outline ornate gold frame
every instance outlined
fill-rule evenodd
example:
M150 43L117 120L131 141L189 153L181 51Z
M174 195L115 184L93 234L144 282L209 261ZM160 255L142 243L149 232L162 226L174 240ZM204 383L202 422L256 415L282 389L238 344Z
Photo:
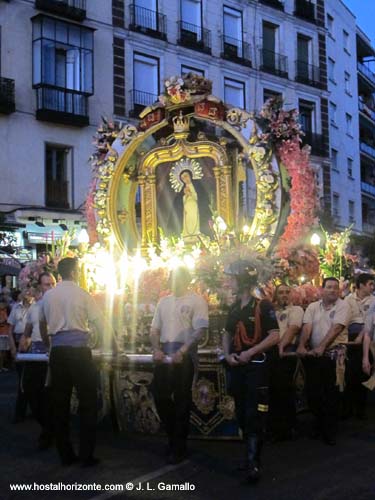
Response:
M144 252L149 242L156 243L158 235L156 196L156 168L162 163L179 160L184 156L195 158L209 157L215 161L214 174L216 181L216 210L229 226L234 224L236 205L234 201L232 167L229 163L224 144L207 140L187 141L188 134L188 122L192 116L199 121L211 123L226 130L242 145L244 154L251 161L257 185L256 194L256 209L249 233L251 239L257 240L255 247L260 252L267 251L271 246L279 222L282 197L282 180L279 167L275 159L263 154L263 148L258 148L256 144L250 142L242 135L240 126L229 121L198 117L191 113L184 116L181 123L174 123L175 131L159 145L146 152L138 167L138 176L132 180L126 172L126 166L138 147L150 136L170 124L170 116L143 132L136 132L134 126L134 133L125 143L125 148L119 156L106 189L108 228L114 235L121 250L126 249L120 225L126 223L126 229L135 243L140 243ZM118 190L121 182L128 184L129 193L127 206L120 211L118 205ZM136 192L139 185L141 190L141 235L137 229L134 211ZM227 117L238 114L238 109L227 111ZM266 182L261 181L265 176Z
M169 140L171 144L158 147L153 149L145 155L139 167L139 174L137 180L141 190L142 229L141 242L142 250L146 247L149 242L155 243L158 238L156 197L156 170L159 165L168 162L175 162L184 157L193 159L206 157L211 158L215 161L215 167L213 168L216 184L216 209L218 213L227 223L231 225L233 220L231 167L228 163L228 159L225 149L219 144L209 141L203 140L190 143L187 140L189 133L188 131L174 133Z

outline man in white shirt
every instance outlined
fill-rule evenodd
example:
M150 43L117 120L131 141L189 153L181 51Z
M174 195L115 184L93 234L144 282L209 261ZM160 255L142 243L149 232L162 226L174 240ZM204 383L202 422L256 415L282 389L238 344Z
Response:
M186 268L180 267L171 272L170 279L170 287L172 294L161 299L157 305L151 327L150 335L155 366L154 373L153 390L156 408L168 435L168 463L178 463L184 460L187 454L186 444L189 428L190 413L192 398L192 385L194 374L194 363L197 359L197 346L200 339L208 327L208 306L204 299L198 295L188 290L192 277Z
M363 336L362 331L368 314L375 306L375 296L373 295L375 282L374 274L363 273L356 277L356 290L344 299L350 306L350 318L348 330L349 341L357 343L348 347L346 371L345 377L346 381L346 385L344 397L344 414L347 418L353 414L358 418L363 419L365 417L367 394L368 390L361 384L366 380L366 376L362 370L362 344Z
M88 342L89 323L94 323L99 332L102 327L102 323L100 319L100 311L92 297L77 285L79 274L78 261L73 258L63 258L58 265L58 271L62 278L62 282L58 283L56 287L45 294L41 304L41 335L45 340L48 326L48 335L51 346L50 360L51 384L54 418L54 427L57 447L62 465L70 465L79 459L85 467L99 464L99 460L93 456L96 439L97 399L97 376ZM69 434L70 404L73 386L76 388L80 411L80 436L79 457L74 453Z
M26 397L32 411L33 416L42 428L38 441L38 449L43 450L49 448L53 440L53 418L50 395L46 383L48 364L44 361L39 362L34 361L25 363L23 378L23 386ZM27 313L25 332L21 339L20 344L31 339L31 353L36 354L44 354L48 352L48 347L43 341L40 332L40 306L42 297L47 291L56 286L56 281L53 275L48 272L44 272L39 275L37 292L39 295L39 300L31 305Z
M312 356L306 357L304 364L306 371L306 389L309 406L316 418L316 423L313 437L322 437L325 443L329 445L335 445L337 429L339 406L339 387L337 377L337 362L343 354L339 344L346 343L348 338L347 329L349 318L349 307L347 303L339 298L339 282L336 278L328 277L323 280L322 299L311 304L307 307L303 320L303 330L297 352L303 356L307 354L307 345L309 341Z
M275 353L272 360L270 374L270 428L273 440L283 440L291 438L295 429L296 421L295 392L293 377L296 369L296 357L285 357L285 352L295 351L296 347L297 336L301 331L304 313L303 309L299 306L295 306L290 303L290 299L291 287L285 284L281 284L276 287L274 298L274 305L280 333L279 352L279 356Z
M13 358L15 358L21 337L24 333L26 325L26 317L30 306L34 299L33 294L31 289L24 289L19 296L19 301L14 304L7 321L10 324L9 337L10 350ZM22 382L24 363L16 363L16 368L18 375L18 388L13 423L23 422L27 409L27 401L23 391L21 381Z

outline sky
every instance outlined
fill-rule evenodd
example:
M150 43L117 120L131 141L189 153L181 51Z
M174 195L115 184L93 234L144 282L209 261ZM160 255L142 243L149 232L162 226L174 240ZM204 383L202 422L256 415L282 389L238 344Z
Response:
M357 24L371 40L374 47L375 45L375 0L342 0L357 18Z

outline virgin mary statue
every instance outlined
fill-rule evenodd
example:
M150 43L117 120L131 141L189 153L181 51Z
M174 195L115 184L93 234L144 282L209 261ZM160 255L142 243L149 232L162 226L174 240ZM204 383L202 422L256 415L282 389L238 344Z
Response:
M196 180L202 179L203 175L202 168L198 161L186 158L183 158L174 164L170 172L169 177L172 188L175 192L180 193L177 197L174 204L174 211L173 218L180 218L179 224L175 224L175 228L180 227L180 234L185 240L192 241L197 239L197 236L201 234L201 229L200 205L202 201L199 198L202 193L198 186L193 183Z
M190 170L185 170L180 174L180 178L184 185L183 192L183 220L182 237L187 238L198 235L200 232L200 222L199 213L198 196L192 181L192 174Z

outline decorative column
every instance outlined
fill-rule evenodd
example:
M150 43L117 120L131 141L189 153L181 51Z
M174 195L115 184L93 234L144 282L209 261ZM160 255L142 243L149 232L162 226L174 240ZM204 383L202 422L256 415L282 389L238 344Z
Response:
M232 190L232 179L231 175L232 173L232 169L231 165L226 165L221 167L220 197L221 201L221 212L224 219L228 225L233 225L233 213Z

